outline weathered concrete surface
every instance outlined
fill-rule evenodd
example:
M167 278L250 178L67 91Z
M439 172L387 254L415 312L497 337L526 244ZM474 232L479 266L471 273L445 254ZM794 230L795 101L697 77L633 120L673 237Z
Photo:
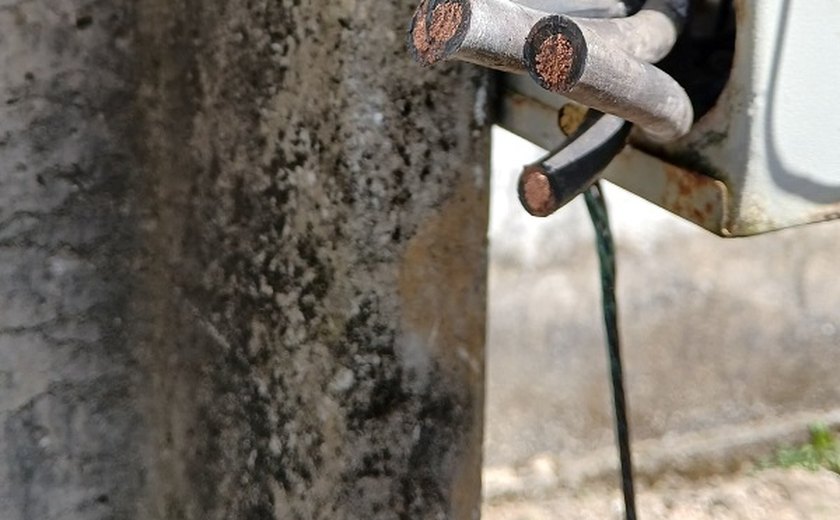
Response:
M335 2L144 0L0 1L0 519L60 519L476 518L478 508L482 407L488 138L485 78L472 67L446 66L423 72L407 59L403 35L415 2L362 0Z
M641 442L695 437L727 428L737 432L732 441L803 413L816 418L836 408L840 398L840 286L835 272L840 251L840 222L831 222L748 239L723 240L690 225L618 189L607 192L618 245L618 292L629 402L634 440ZM543 453L570 463L613 444L612 416L600 304L594 240L583 203L573 204L545 222L525 216L515 199L516 166L526 162L538 151L510 143L493 154L499 167L494 173L494 198L492 219L488 359L488 420L486 456L489 467L501 468L525 462ZM678 447L673 447L674 466L691 473ZM670 450L666 443L655 443L663 450ZM668 464L656 466L667 473ZM705 465L704 455L694 460ZM713 450L729 449L723 444Z

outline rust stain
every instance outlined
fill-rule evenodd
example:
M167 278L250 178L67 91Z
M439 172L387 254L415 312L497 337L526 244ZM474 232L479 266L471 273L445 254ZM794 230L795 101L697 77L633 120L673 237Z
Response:
M469 394L462 397L470 412L469 424L453 427L466 428L457 448L458 464L454 466L450 487L452 491L451 518L477 518L476 505L479 501L483 413L486 286L486 265L488 194L486 190L477 190L469 175L463 178L446 202L427 218L407 244L399 274L398 287L403 329L422 339L424 348L445 376L452 378L454 382L450 387L464 389Z
M486 221L488 199L486 191L477 191L472 179L465 178L445 204L428 219L408 243L399 274L399 293L404 321L403 328L424 339L432 357L447 371L459 378L466 376L476 385L483 380L483 354L485 329Z
M725 217L726 213L725 186L719 181L705 175L668 164L664 164L662 169L665 180L661 204L667 209L705 228L720 233L725 233Z
M733 5L735 11L736 19L736 23L740 24L741 21L745 19L748 14L747 9L750 5L748 0L734 0Z
M505 97L514 108L526 106L534 101L514 91L507 91Z
M562 106L558 114L558 125L565 136L572 136L579 128L583 122L589 109L586 107L570 101Z
M840 219L840 204L832 204L820 208L812 213L808 214L806 218L807 222L816 222L830 220Z

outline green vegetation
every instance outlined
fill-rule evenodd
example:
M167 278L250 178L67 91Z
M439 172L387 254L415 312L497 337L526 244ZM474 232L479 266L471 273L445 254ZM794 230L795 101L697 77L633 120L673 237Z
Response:
M814 424L809 427L810 439L808 443L798 447L786 447L781 449L761 466L766 467L780 467L784 468L799 467L814 471L825 468L840 475L840 442L832 431L824 424Z

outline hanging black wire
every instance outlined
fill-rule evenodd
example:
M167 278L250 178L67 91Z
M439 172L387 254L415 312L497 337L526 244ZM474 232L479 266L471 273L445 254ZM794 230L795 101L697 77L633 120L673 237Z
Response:
M622 486L627 520L637 520L636 507L626 401L625 397L618 328L617 305L615 291L616 271L615 250L605 199L599 183L595 183L583 194L595 229L602 289L602 301L613 391L613 397L616 421L616 433L621 465Z

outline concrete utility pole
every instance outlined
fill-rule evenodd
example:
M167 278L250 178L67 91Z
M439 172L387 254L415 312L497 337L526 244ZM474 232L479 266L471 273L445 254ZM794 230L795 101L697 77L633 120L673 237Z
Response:
M475 67L450 65L420 70L405 51L405 31L417 0L280 1L112 0L0 0L0 516L3 520L96 519L473 519L478 517L483 386L488 138L485 76Z

